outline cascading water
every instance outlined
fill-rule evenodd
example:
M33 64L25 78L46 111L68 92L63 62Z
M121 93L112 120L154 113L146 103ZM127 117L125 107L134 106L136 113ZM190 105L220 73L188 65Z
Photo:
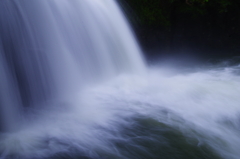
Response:
M203 159L218 159L222 158L233 159L239 159L240 136L239 131L240 95L239 65L232 66L201 68L194 71L176 71L162 67L146 69L138 47L119 9L113 0L0 0L0 121L1 126L0 141L0 159L133 159L149 159L154 158L173 159L184 159L188 158Z
M109 0L105 1L87 0L72 0L70 3L65 0L38 1L27 1L4 0L0 2L0 30L1 46L0 48L2 69L1 74L1 100L2 116L13 111L22 107L38 105L44 103L54 98L62 98L72 94L91 81L98 81L104 78L108 78L116 74L123 72L130 72L141 71L144 65L139 54L139 50L124 19L121 14L114 1ZM4 121L15 123L17 114L8 115L13 119L1 119ZM6 123L4 127L9 130L12 124ZM5 109L6 105L11 105L11 108ZM14 103L11 101L18 101Z

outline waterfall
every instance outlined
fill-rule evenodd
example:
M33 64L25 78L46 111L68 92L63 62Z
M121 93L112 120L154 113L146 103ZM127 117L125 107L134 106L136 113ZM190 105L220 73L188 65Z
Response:
M145 68L145 64L139 48L123 15L114 0L0 0L0 159L89 159L128 159L147 159L151 158L178 159L186 158L203 159L239 159L240 135L240 97L240 78L239 74L240 66L234 59L219 65L206 65L197 68L171 67L169 61L167 66L162 65Z
M69 1L65 0L0 0L0 89L0 104L3 129L13 129L22 114L22 108L35 107L38 105L43 105L49 101L70 96L87 84L108 79L122 73L131 73L143 71L145 66L138 47L130 30L124 18L115 1L111 0L73 0Z

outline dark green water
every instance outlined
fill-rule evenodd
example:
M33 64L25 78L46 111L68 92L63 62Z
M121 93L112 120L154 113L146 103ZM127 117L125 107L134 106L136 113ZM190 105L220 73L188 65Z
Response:
M108 141L110 147L114 147L112 152L108 152L100 149L88 150L88 152L79 152L73 149L72 154L67 154L61 153L57 154L47 159L220 159L224 158L218 154L209 146L205 143L200 143L197 138L189 137L185 134L178 130L153 119L141 116L129 119L126 121L133 124L126 126L117 125L121 128L117 133L114 131L109 131L110 137Z

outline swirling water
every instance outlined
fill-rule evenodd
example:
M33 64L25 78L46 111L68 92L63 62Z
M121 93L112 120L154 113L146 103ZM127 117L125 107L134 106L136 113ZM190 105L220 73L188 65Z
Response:
M174 158L178 159L185 158L228 158L237 159L239 156L239 147L240 143L239 130L239 99L240 85L238 72L239 66L207 69L181 73L161 68L149 69L145 75L121 75L107 82L87 88L74 95L75 97L68 101L47 107L41 110L32 110L25 118L24 126L19 131L8 133L2 133L1 138L1 147L2 157L19 158L144 158Z
M0 159L148 159L152 158L175 159L222 159L238 159L240 155L239 149L240 145L240 105L240 86L239 65L208 67L188 71L159 67L153 67L145 68L140 52L121 14L114 1L108 0L103 1L93 0L72 0L71 2L63 0L39 1L24 0L20 1L13 1L1 0L0 5L0 16L1 33L0 42L0 66L1 83L0 97L1 116Z

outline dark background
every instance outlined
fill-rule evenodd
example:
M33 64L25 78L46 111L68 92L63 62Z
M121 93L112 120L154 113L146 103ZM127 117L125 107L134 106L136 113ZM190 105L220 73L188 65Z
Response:
M240 55L240 0L118 0L130 22L147 59L152 60L158 57L163 57L174 56L178 57L185 56L192 56L203 59L222 59Z

